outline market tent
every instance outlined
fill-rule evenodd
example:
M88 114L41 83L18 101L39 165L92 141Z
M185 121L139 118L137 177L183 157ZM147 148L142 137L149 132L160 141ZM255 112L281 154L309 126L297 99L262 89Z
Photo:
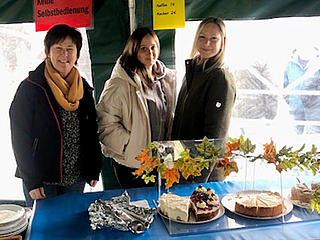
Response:
M148 0L93 0L94 12L94 28L87 31L89 43L92 67L92 73L96 99L97 101L106 80L109 76L115 63L121 52L130 33L130 27L129 2L134 2L135 9L134 14L134 23L135 27L146 26L152 27L152 1ZM251 0L185 0L186 20L190 21L203 19L208 16L217 16L223 19L229 20L252 19L262 19L282 17L293 17L320 16L320 1L316 0ZM4 24L30 22L34 22L33 13L33 1L27 0L2 0L0 3L0 23ZM157 32L161 42L161 54L160 58L171 68L175 68L175 55L174 46L175 30L163 30ZM103 173L104 187L105 189L118 187L115 180L109 161L105 160L104 163Z
M115 1L107 0L93 0L94 12L94 29L87 31L89 40L94 84L96 88L96 98L100 95L104 82L108 77L116 60L120 54L130 33L130 26L128 0L119 0ZM228 20L251 19L261 19L281 17L320 16L320 2L316 0L281 0L283 1L274 0L185 0L186 21L198 20L210 16L217 16ZM33 1L23 0L2 0L0 3L0 23L12 23L33 22ZM174 58L174 30L162 30L157 32L161 42L161 59L169 66L174 67L175 63ZM135 0L135 27L148 26L152 27L152 1L148 0Z

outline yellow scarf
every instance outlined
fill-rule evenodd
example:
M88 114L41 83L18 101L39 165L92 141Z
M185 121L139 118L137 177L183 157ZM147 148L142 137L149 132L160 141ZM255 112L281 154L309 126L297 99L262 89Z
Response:
M59 73L54 69L51 62L48 57L45 62L46 62L45 71L45 76L48 83L54 95L56 100L61 107L68 111L76 111L79 105L79 101L83 96L83 84L82 79L77 69L73 67L66 79L63 79Z

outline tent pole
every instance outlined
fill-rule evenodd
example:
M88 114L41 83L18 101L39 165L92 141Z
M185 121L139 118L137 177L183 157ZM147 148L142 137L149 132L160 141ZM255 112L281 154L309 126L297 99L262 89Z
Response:
M132 33L135 29L135 0L128 0L129 13L130 25L130 34L132 34Z

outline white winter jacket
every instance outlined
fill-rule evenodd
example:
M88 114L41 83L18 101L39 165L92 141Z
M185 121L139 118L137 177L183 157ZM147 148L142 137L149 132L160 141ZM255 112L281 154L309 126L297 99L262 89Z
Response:
M146 100L143 95L142 83L140 77L136 74L132 80L120 64L118 60L112 72L110 79L106 81L104 89L100 97L99 103L97 105L98 127L100 141L102 146L102 150L105 156L114 158L118 163L131 168L139 168L141 163L134 158L146 147L151 140L151 135L148 106ZM167 69L163 84L166 93L170 115L168 139L171 133L174 105L175 79L175 75L174 71Z

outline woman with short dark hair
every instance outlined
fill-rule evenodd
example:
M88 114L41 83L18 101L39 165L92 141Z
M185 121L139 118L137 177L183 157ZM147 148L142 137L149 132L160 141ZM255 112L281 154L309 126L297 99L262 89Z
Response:
M47 33L44 41L46 58L35 70L30 72L28 77L22 81L18 88L10 108L10 117L12 144L17 164L16 176L22 178L25 197L27 206L32 206L34 200L58 195L69 192L83 192L86 181L91 186L96 186L101 168L101 159L102 155L97 133L97 129L95 105L92 93L93 89L89 85L80 75L75 66L79 58L82 45L82 39L81 34L78 30L67 25L55 25Z

